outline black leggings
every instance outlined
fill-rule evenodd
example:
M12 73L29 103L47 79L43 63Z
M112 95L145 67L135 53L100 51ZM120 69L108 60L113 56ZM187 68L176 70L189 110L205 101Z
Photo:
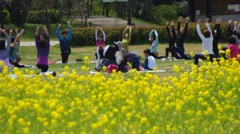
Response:
M13 65L18 68L24 68L25 66L26 65L21 65L18 63L10 63Z
M37 66L41 71L42 72L47 72L48 70L48 65L37 64Z
M66 52L62 51L61 54L62 59L62 63L67 63L68 61L68 57L69 59L70 52Z
M213 58L215 57L214 54L205 55L201 54L196 54L195 57L194 64L197 65L198 65L199 61L199 59L206 60L208 55L210 57L210 61L213 62Z
M26 65L21 65L18 63L20 60L20 59L16 62L12 62L12 61L9 57L9 62L13 65L18 68L24 68L25 66Z

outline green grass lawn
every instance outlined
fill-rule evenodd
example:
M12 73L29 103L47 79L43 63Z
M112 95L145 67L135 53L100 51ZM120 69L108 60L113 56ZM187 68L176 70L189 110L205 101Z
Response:
M77 58L78 60L79 58L83 59L85 57L83 56L88 56L91 62L95 60L95 54L94 56L95 50L96 49L94 46L88 47L84 46L82 47L76 47L72 48L72 52L69 58L69 62L75 62ZM24 64L28 64L36 66L35 65L35 63L37 59L36 48L32 46L33 47L28 47L22 46L20 49L21 59L22 57L21 63ZM157 59L157 68L160 69L166 69L167 67L172 68L173 65L177 65L181 67L184 65L185 69L190 69L190 67L193 62L193 60L188 60L186 64L186 60L185 60L163 61L159 59ZM53 64L49 65L49 71L62 72L64 68L65 65L69 66L69 68L74 69L80 74L82 73L81 70L81 66L85 64L82 61L81 63L71 64L64 64L66 65L60 64ZM61 61L61 59L59 45L55 45L57 46L51 46L49 58L49 62L54 62ZM149 48L150 47L146 44L147 45L137 45L129 46L129 51L134 52L140 56L141 56L141 61L144 61L144 56L142 51L147 48ZM186 53L190 53L192 50L195 54L201 51L201 44L188 43L190 44L185 44L186 52ZM159 44L159 48L158 48L160 56L161 55L165 55L165 48L169 45L165 44ZM166 76L174 74L171 70L165 73L159 73L160 76ZM94 71L95 63L90 63L90 70ZM35 67L35 72L39 72L39 70Z

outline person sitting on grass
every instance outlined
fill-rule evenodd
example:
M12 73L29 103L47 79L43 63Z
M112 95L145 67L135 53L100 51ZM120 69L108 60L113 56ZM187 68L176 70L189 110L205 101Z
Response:
M104 66L107 67L112 64L113 65L119 66L117 65L120 64L121 58L120 60L121 56L120 51L122 47L122 42L120 41L116 42L114 42L114 45L109 45L104 48L104 54L103 52L104 57L103 62L98 64L98 66L97 64L95 70L98 71L102 70L103 65Z
M151 51L148 49L144 50L143 52L146 58L144 62L141 64L142 68L142 70L153 70L154 67L156 67L156 62L155 58L151 55Z
M104 57L103 55L104 49L106 38L106 37L105 33L101 27L97 27L95 31L96 47L97 47L95 55L96 55L96 60L97 58L96 63L96 67L97 69L97 65L101 62L102 62ZM103 34L98 34L98 30L100 29L102 33Z
M3 29L0 28L0 34L7 39L7 44L6 46L6 42L4 38L0 38L0 61L3 61L5 66L9 66L10 65L9 61L10 49L11 39L7 32Z
M240 31L239 32L238 34L238 29L239 31L240 29L240 24L238 27L237 25L237 21L234 22L234 24L233 28L231 24L232 20L229 20L227 28L228 28L228 33L229 33L228 37L234 37L237 45L238 45L239 50L240 52ZM221 46L220 55L221 56L226 59L227 59L226 54L227 53L225 53L228 48L228 46L223 46L222 48Z
M239 50L238 45L235 39L235 37L231 36L228 37L228 44L229 42L228 47L229 51L230 49L230 54L229 59L237 58L235 59L240 60L238 58Z
M195 57L194 64L197 65L198 65L199 59L206 60L208 56L210 57L210 61L213 61L214 56L212 44L213 44L213 37L211 29L209 23L209 18L206 18L205 20L205 24L207 28L207 30L204 30L203 33L201 32L200 25L201 19L198 20L196 27L198 36L201 38L202 42L202 52L200 54L196 54Z
M119 71L123 72L127 72L130 70L130 66L129 68L128 63L131 63L132 66L131 69L136 69L138 71L140 71L140 59L138 55L132 52L129 52L123 48L122 47L121 54L122 52L122 57L123 57L120 64L118 66Z
M38 34L39 32L39 26L37 26L35 36L35 43L37 50L37 58L38 58L36 63L37 67L41 70L41 74L44 75L44 73L48 71L48 59L50 48L50 42L49 35L46 25L44 28L44 33L40 34Z
M61 36L60 34L60 30L61 24L59 24L57 29L56 32L57 37L60 43L60 47L62 60L62 63L67 63L68 61L69 55L71 54L70 39L72 35L72 27L69 21L67 22L68 24L68 32L66 31L62 31Z
M19 52L20 42L19 40L20 36L24 33L24 29L23 31L22 29L20 33L18 33L18 29L16 27L15 31L17 35L16 37L12 37L11 40L10 54L10 58L9 59L10 63L16 67L21 68L25 67L25 65L20 65L19 63L21 59L20 56ZM10 36L12 32L12 31L11 29L10 32Z
M122 37L122 44L123 44L122 48L128 51L128 45L129 45L131 41L132 27L131 26L127 26L124 31ZM129 31L128 33L126 32Z

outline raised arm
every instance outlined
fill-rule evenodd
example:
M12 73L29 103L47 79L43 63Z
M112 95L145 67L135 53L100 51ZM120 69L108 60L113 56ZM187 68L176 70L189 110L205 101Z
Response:
M180 24L182 20L182 16L179 16L178 21L177 32L180 33L180 30L181 24Z
M15 48L18 40L19 40L20 37L24 32L23 28L20 33L18 33L13 43L12 47L14 47Z
M101 30L103 37L103 41L106 41L106 37L105 33L102 28L99 29Z
M234 24L234 29L233 30L234 34L237 34L237 21L235 21Z
M37 47L38 41L38 36L39 30L39 26L36 27L35 40L35 44Z
M220 28L221 18L218 18L215 25L216 26L215 30L217 30L217 34L216 37L219 38L221 36L222 32Z
M166 23L167 36L168 40L169 39L171 38L169 26L168 28L168 20Z
M39 28L41 27L37 26L36 29L35 35L38 35L39 31Z
M150 39L154 31L154 29L150 31L152 32L149 33L149 37Z
M174 22L171 23L172 28L173 38L176 38L176 34L174 26Z
M129 29L128 42L130 42L132 37L132 27L130 25Z
M97 42L98 38L98 26L95 31L95 39Z
M233 35L233 31L232 26L231 24L232 20L229 20L227 27L228 31L230 35Z
M201 19L199 19L196 26L198 36L199 36L203 41L204 37L201 31L200 26Z
M129 27L128 25L124 30L123 34L122 35L122 39L126 38L125 37L125 35Z
M10 37L12 37L12 33L13 31L14 30L10 29L9 34Z
M68 27L68 33L67 37L68 41L71 37L72 35L72 27L70 21L67 22L68 24L69 29Z
M186 24L184 29L185 33L184 31L184 36L187 36L188 27L189 19L190 21L189 17L186 17Z
M157 44L158 42L158 34L156 29L154 32L155 33L156 39L155 38Z
M50 46L50 39L48 30L46 26L44 26L44 31L46 35L47 45Z
M211 28L209 24L209 18L206 18L205 20L205 24L207 28L207 29L210 33L210 37L212 37L212 33Z
M61 22L58 26L58 28L56 30L56 35L59 41L60 41L62 37L61 38L60 32Z

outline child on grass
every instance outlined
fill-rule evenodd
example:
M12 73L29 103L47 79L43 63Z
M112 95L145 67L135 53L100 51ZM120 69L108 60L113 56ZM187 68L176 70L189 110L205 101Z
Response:
M143 61L142 66L143 70L153 70L154 67L156 67L156 62L155 58L151 55L151 51L148 49L144 50L143 52L146 58L144 62Z
M230 59L234 58L238 59L239 49L237 43L235 39L235 37L231 36L228 37L228 41L229 45L228 43L228 48L230 51L230 58L229 56Z
M106 37L105 33L101 27L97 27L95 31L96 47L97 47L95 55L96 55L96 60L97 58L96 63L96 65L95 70L99 70L97 69L99 64L101 63L99 62L102 62L104 57L103 55L104 49L106 38ZM100 34L99 35L98 30L101 30L102 34Z

